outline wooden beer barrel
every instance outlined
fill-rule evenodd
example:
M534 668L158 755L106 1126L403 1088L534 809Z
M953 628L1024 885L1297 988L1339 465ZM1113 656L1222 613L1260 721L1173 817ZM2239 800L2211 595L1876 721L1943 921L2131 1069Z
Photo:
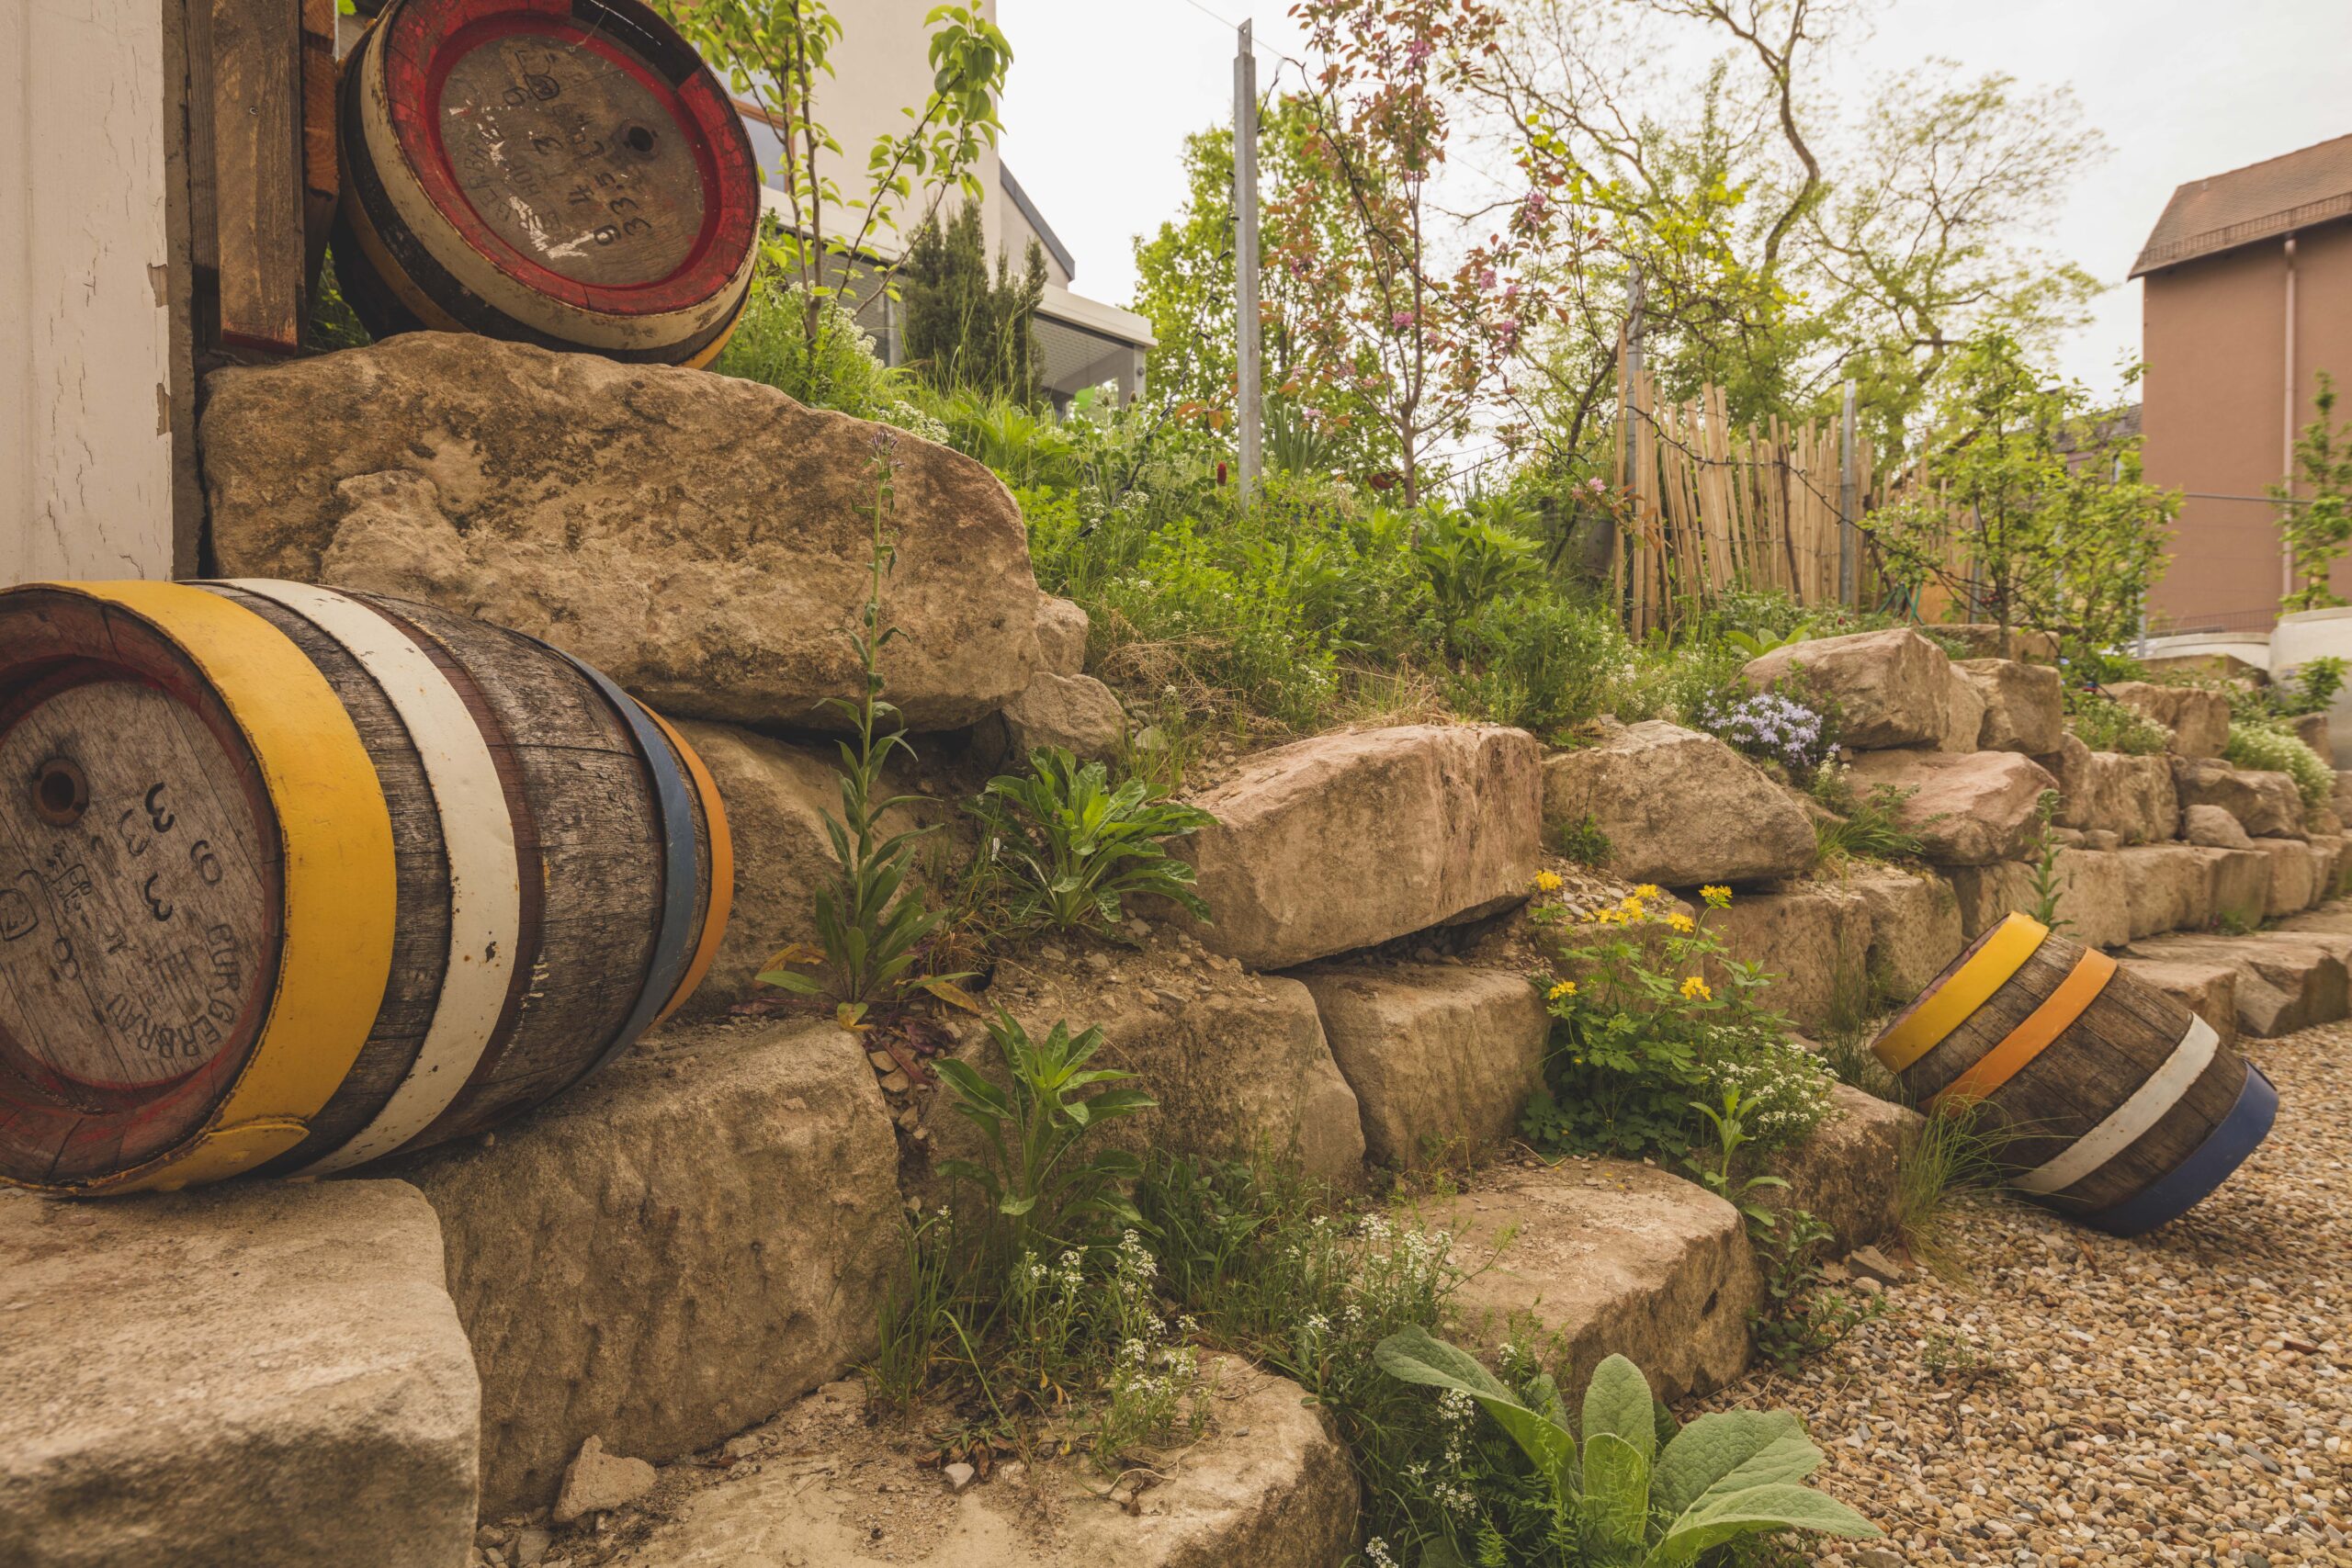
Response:
M0 1180L59 1192L170 1189L254 1170L316 1176L484 1129L605 1064L689 996L718 952L731 899L732 860L724 811L703 763L669 727L585 666L530 638L415 604L288 582L34 584L0 592Z
M2180 1215L2217 1188L2267 1136L2278 1106L2276 1090L2259 1068L2222 1045L2211 1026L2175 1000L2132 979L2111 957L2056 935L2026 916L2014 913L1982 935L1883 1030L1872 1049L1924 1110L1979 1101L2012 1140L1999 1153L2013 1186L2068 1216L2117 1235L2137 1235Z
M760 176L749 140L724 90L689 45L638 0L393 0L345 62L340 109L344 187L334 236L338 276L360 320L379 337L407 330L468 331L560 350L587 350L622 360L704 366L715 357L749 297L761 210Z

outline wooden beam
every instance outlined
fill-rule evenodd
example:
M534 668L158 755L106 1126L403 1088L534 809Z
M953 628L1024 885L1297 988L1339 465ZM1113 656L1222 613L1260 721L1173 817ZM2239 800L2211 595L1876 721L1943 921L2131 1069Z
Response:
M302 161L302 16L300 0L211 0L212 187L218 252L219 344L225 351L288 355L299 349L306 270Z

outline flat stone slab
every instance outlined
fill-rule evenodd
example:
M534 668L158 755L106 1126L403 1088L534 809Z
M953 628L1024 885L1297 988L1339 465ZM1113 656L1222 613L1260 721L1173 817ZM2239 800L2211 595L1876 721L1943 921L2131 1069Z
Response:
M2233 998L2240 1032L2258 1038L2271 1038L2347 1017L2347 961L2352 961L2352 936L2322 930L2263 931L2242 937L2181 935L2132 943L2128 955L2172 963L2183 961L2229 964L2236 972Z
M2237 966L2232 963L2183 957L2169 959L2122 959L2120 967L2135 980L2176 999L2212 1025L2224 1045L2234 1047L2239 1037L2236 998Z
M1885 897L1873 901L1849 886L1833 882L1796 882L1735 895L1728 907L1703 915L1708 926L1721 940L1729 959L1758 964L1776 979L1766 995L1769 1004L1790 1018L1800 1029L1815 1030L1843 1017L1857 1021L1869 1011L1872 949L1877 931L1874 911L1893 908ZM1710 977L1721 983L1720 966L1710 970ZM1923 934L1932 944L1932 928Z
M1539 1086L1551 1021L1541 998L1521 973L1440 964L1310 968L1295 976L1314 998L1331 1052L1360 1108L1368 1159L1403 1168L1511 1136L1528 1100Z
M676 1498L668 1518L611 1562L632 1568L867 1567L881 1561L941 1568L1331 1568L1354 1546L1357 1486L1345 1453L1299 1385L1229 1357L1204 1358L1212 1417L1200 1441L1139 1455L1158 1481L1130 1496L1082 1459L1001 1467L956 1494L936 1468L921 1468L865 1426L862 1406L815 1398L728 1447L750 1456L745 1474Z
M574 1089L481 1141L435 1150L398 1165L442 1216L450 1287L481 1374L482 1511L490 1517L551 1505L564 1467L592 1435L613 1453L659 1461L700 1449L767 1416L869 1354L882 1291L900 1268L903 1219L889 1114L863 1052L830 1023L721 1025L661 1035Z
M307 1568L321 1563L448 1568L466 1561L474 1529L479 1398L473 1359L443 1281L442 1241L432 1208L401 1181L356 1180L321 1184L240 1183L184 1194L74 1203L0 1192L0 1562L55 1568Z
M1749 1350L1748 1314L1761 1300L1761 1280L1736 1210L1700 1187L1636 1162L1591 1158L1544 1168L1510 1167L1494 1170L1473 1190L1429 1207L1426 1223L1453 1234L1455 1262L1475 1272L1456 1296L1465 1342L1490 1348L1524 1334L1558 1381L1572 1409L1595 1368L1611 1354L1624 1354L1644 1370L1659 1397L1671 1400L1717 1388L1743 1371Z
M1795 797L1721 739L1658 719L1619 728L1596 744L1552 754L1543 763L1544 826L1551 832L1577 829L1589 818L1610 841L1609 869L1627 881L1686 887L1713 883L1741 883L1801 874L1815 858L1815 835L1812 822Z

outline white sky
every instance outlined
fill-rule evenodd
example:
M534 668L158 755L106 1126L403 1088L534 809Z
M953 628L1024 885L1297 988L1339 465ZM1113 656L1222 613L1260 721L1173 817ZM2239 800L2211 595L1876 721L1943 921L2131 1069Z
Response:
M2005 71L2027 85L2072 85L2111 152L2085 175L2044 243L2116 285L2096 303L2094 320L2064 346L2064 368L2103 391L2116 386L2116 366L2139 355L2139 287L2122 278L2175 186L2351 131L2352 0L1890 0L1857 55L1863 65L1891 73L1934 54L1953 58L1973 72ZM1017 55L1006 96L1004 156L1078 261L1077 291L1114 304L1126 302L1134 281L1130 240L1173 213L1183 196L1181 148L1185 134L1230 117L1233 33L1189 0L998 0L998 14ZM1210 11L1236 21L1254 14L1260 39L1296 56L1305 49L1280 0L1199 0ZM1275 62L1261 53L1261 90Z

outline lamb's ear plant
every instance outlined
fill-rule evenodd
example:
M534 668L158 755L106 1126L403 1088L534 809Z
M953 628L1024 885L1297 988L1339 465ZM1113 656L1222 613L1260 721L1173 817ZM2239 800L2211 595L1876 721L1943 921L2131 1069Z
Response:
M994 840L992 850L1015 874L1015 916L1060 930L1105 926L1121 920L1127 896L1154 895L1172 900L1204 921L1211 918L1207 907L1193 891L1193 867L1167 852L1166 841L1216 823L1211 813L1170 798L1160 786L1136 776L1113 788L1102 762L1080 763L1070 751L1052 747L1032 753L1030 775L994 777L973 809Z
M1792 1530L1860 1539L1882 1533L1860 1516L1804 1483L1824 1459L1792 1412L1728 1411L1701 1416L1661 1445L1653 1398L1645 1376L1625 1358L1612 1355L1596 1371L1583 1400L1580 1430L1572 1430L1555 1388L1544 1378L1530 1387L1539 1409L1522 1402L1470 1355L1415 1327L1383 1339L1374 1354L1382 1370L1403 1382L1466 1394L1477 1402L1516 1444L1549 1490L1555 1515L1580 1552L1577 1561L1614 1568L1688 1568L1702 1552L1744 1537Z
M827 703L849 719L854 739L840 742L842 814L825 813L823 822L841 871L838 889L817 889L814 908L820 945L792 944L771 956L758 980L800 995L830 998L842 1028L856 1030L870 1007L918 989L976 1012L978 1009L956 983L970 976L913 974L922 945L946 917L931 909L907 876L917 840L936 829L932 826L886 832L883 819L893 808L916 803L916 796L886 796L883 773L896 750L912 750L897 723L899 710L884 699L883 649L899 634L883 616L882 589L896 555L882 525L894 507L895 433L878 436L873 468L876 493L869 513L871 526L869 591L859 630L850 635L864 673L862 699L830 698Z

